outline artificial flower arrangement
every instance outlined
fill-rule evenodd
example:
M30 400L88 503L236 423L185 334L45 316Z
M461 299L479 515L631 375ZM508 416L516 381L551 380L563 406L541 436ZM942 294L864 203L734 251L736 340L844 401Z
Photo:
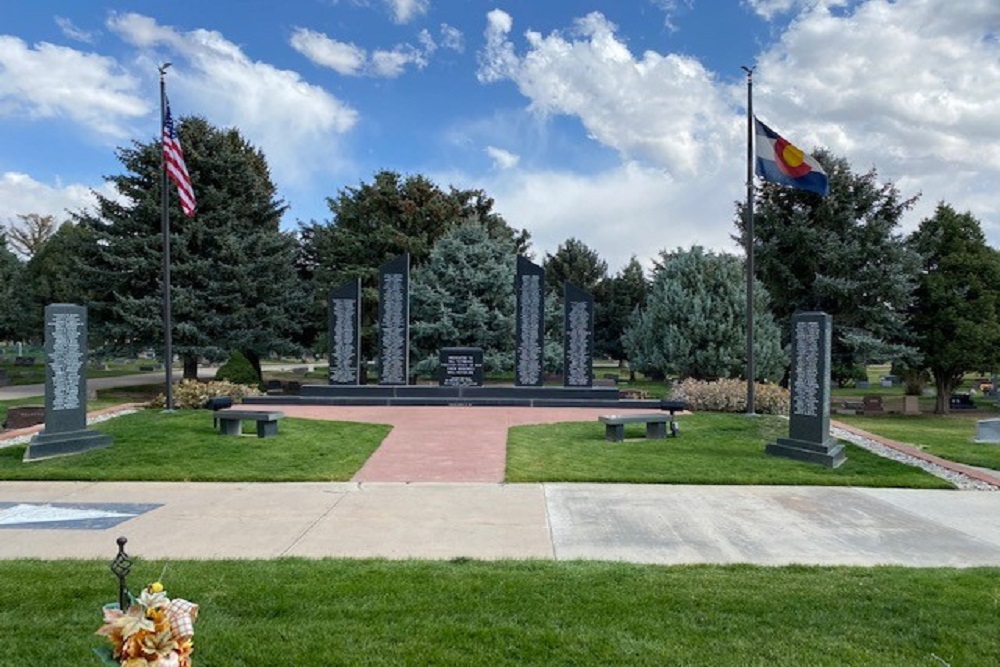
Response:
M95 633L109 638L112 647L94 650L108 667L191 667L193 626L198 614L198 605L179 598L169 599L160 582L154 582L145 588L137 599L131 596L133 602L125 612L116 604L106 605L104 609L104 625Z

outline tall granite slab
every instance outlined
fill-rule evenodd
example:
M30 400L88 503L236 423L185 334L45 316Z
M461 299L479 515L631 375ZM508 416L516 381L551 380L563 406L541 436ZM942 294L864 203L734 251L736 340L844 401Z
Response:
M766 446L766 453L821 464L835 469L846 460L843 446L830 435L830 382L832 319L829 315L819 312L807 312L794 315L791 322L792 332L791 406L788 438L780 438Z
M484 353L482 348L474 347L450 347L439 350L439 386L444 387L482 387L484 382Z
M515 369L515 386L542 386L544 381L543 375L544 353L544 269L522 256L517 256L515 283L516 308Z
M567 281L564 285L564 387L591 387L593 383L594 325L594 300L593 295Z
M45 428L32 438L24 454L24 461L36 460L78 453L111 445L112 437L86 428L87 311L85 307L72 304L51 304L44 310L46 371L45 390Z
M409 368L409 276L410 257L407 252L380 266L378 327L379 363L379 385L404 385L408 384Z
M360 277L344 284L330 292L328 298L329 328L329 367L328 380L330 385L360 385L361 361L361 288Z

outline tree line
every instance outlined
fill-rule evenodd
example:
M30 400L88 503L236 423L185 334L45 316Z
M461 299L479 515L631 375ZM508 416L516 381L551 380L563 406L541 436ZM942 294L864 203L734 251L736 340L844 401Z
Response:
M514 266L519 253L541 263L546 271L546 365L555 372L561 365L562 286L565 280L595 294L595 352L654 377L734 378L745 372L745 265L742 256L694 247L661 250L648 270L635 258L613 275L597 251L574 237L536 259L528 230L514 228L493 209L494 202L483 190L443 188L423 176L381 171L369 182L343 188L327 200L330 220L301 222L294 232L279 228L287 204L279 199L264 155L235 129L221 129L196 116L178 124L187 164L197 192L198 212L192 219L182 216L174 197L170 197L173 349L183 362L185 377L195 377L199 361L219 362L239 349L257 368L267 355L326 351L327 292L359 276L363 286L363 357L374 358L378 266L403 252L411 255L411 344L415 373L432 373L440 346L483 346L490 371L512 370L515 319ZM1000 254L988 244L974 215L955 211L944 202L908 236L899 232L900 219L915 203L874 171L856 174L846 160L821 150L814 154L831 178L827 198L765 183L756 189L754 209L756 380L787 380L789 319L794 312L820 310L834 316L833 377L842 384L863 378L864 364L890 361L911 378L929 375L936 385L940 412L965 372L993 370L1000 347ZM117 356L163 346L160 142L134 142L116 151L124 172L108 177L119 197L98 195L95 209L72 212L64 225L50 216L21 214L0 237L0 340L40 340L43 308L47 303L70 302L89 305L93 348ZM747 228L743 203L736 203L734 245L742 248Z

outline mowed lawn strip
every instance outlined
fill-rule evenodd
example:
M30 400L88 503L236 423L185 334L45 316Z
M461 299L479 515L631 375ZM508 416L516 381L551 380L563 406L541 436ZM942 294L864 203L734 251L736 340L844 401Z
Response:
M646 440L644 425L626 427L626 442L612 443L604 440L604 425L596 421L515 427L509 431L506 480L510 482L576 482L807 485L924 488L954 488L950 484L917 468L883 458L853 445L846 446L847 462L836 469L765 454L764 445L788 434L788 421L779 417L764 415L755 416L715 413L698 413L679 417L682 435L659 440Z
M76 455L28 463L22 462L25 445L0 449L0 480L164 481L262 482L303 481L348 481L381 443L391 429L389 425L366 424L285 418L279 421L279 435L267 438L222 436L213 426L212 412L207 410L180 410L170 413L158 410L145 410L96 424L92 428L114 436L114 443L109 447ZM253 422L247 422L244 428L251 429Z
M997 568L956 569L705 566L671 567L589 562L367 561L281 559L274 561L153 562L139 559L129 580L134 590L162 577L167 593L201 605L194 638L194 663L202 667L240 665L639 665L839 667L846 665L1000 665L1000 642L996 641L1000 572ZM0 561L0 663L12 665L96 665L90 651L107 641L92 634L101 624L101 605L116 599L116 582L103 561Z
M886 438L916 446L929 453L953 461L1000 471L1000 444L976 443L977 421L986 418L996 418L996 416L951 414L946 416L936 415L891 415L879 416L837 415L835 419Z

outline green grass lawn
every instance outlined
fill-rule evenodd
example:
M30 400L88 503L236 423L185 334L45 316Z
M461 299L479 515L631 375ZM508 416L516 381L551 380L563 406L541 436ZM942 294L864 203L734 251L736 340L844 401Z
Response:
M194 664L200 667L295 665L649 665L798 667L988 665L1000 664L995 621L1000 610L1000 570L993 568L956 569L699 566L666 567L607 563L364 561L283 559L274 561L170 561L162 578L167 593L201 605L194 638ZM116 583L105 561L20 561L0 562L0 665L98 665L90 650L105 645L93 632L101 625L101 605L116 599ZM138 559L129 581L134 592L162 574L164 563Z
M171 413L154 410L146 410L97 424L94 428L115 437L112 446L78 455L22 464L24 445L0 449L0 480L76 480L99 481L126 480L163 481L348 481L388 434L391 427L384 425L318 421L288 418L281 420L277 437L267 438L221 436L213 426L212 412L205 410L181 410Z
M919 469L883 458L852 445L847 446L848 462L833 470L820 466L764 454L764 446L779 436L787 436L788 421L777 417L764 415L751 418L741 415L714 413L699 413L680 417L681 435L677 438L645 440L643 424L626 428L626 442L611 443L604 440L604 426L597 422L568 423L514 427L508 437L507 480L511 482L604 482L637 483L840 485L854 486L933 488L951 488L950 484Z
M951 414L947 416L933 415L906 416L902 415L866 416L850 415L835 415L836 419L890 439L915 445L928 452L949 460L976 466L1000 470L1000 444L978 444L974 442L976 435L976 421L984 415Z

